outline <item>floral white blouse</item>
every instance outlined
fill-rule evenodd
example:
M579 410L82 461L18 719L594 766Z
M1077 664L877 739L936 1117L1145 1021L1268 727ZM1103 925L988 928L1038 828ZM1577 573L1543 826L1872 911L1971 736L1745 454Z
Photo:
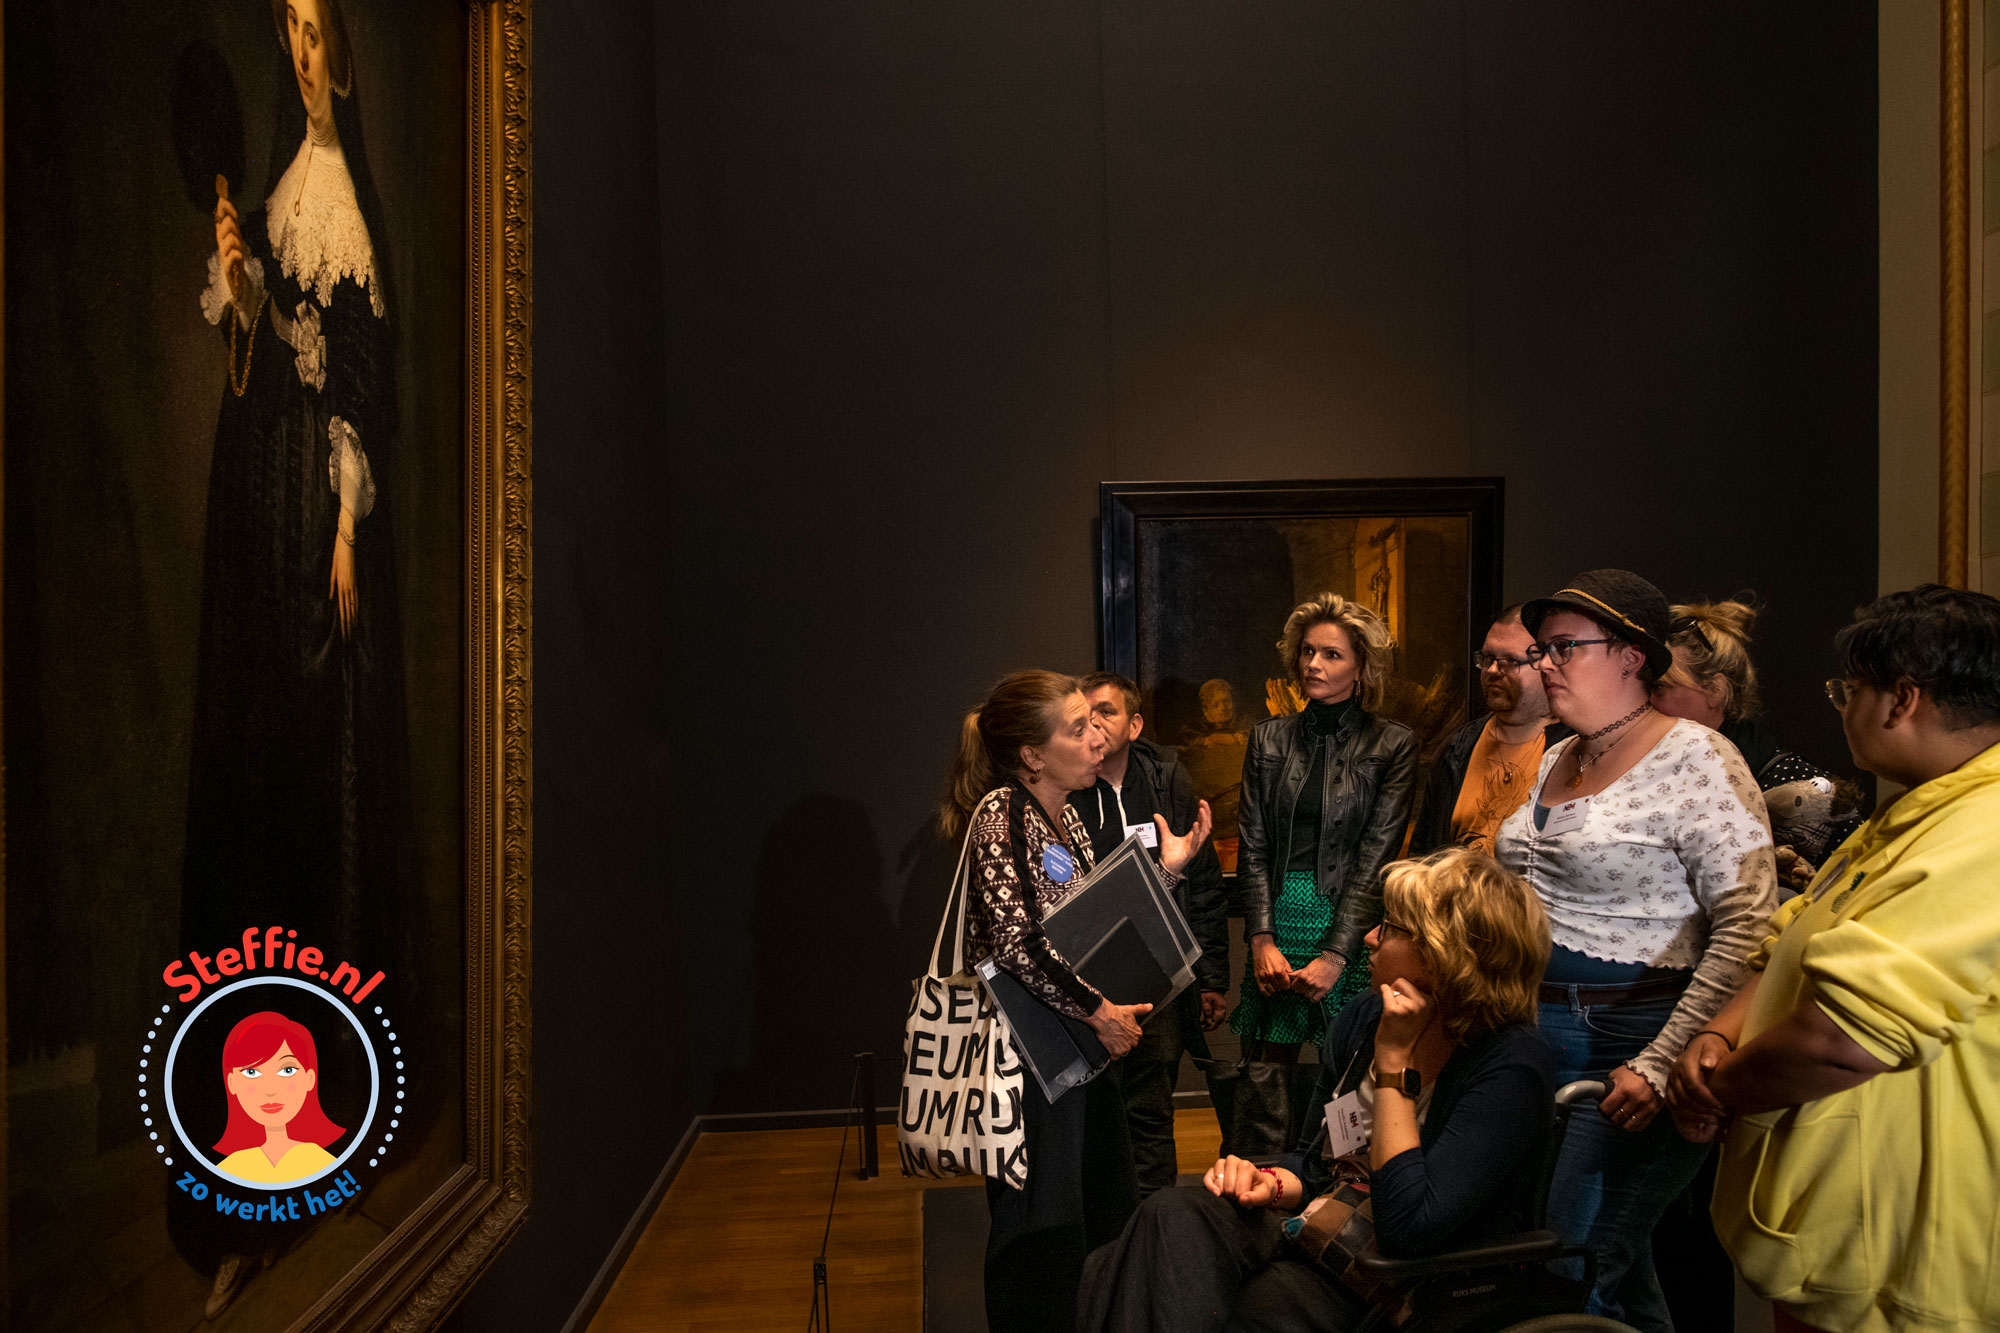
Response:
M1503 823L1496 838L1496 857L1532 883L1548 913L1554 943L1601 960L1693 970L1693 979L1662 1031L1631 1066L1663 1092L1668 1071L1688 1040L1717 1013L1749 976L1747 960L1777 902L1773 842L1762 794L1736 747L1705 725L1679 719L1633 767L1588 801L1580 824L1552 835L1535 828L1534 806L1562 804L1561 793L1541 791L1553 767L1575 738L1551 748L1541 763L1534 796Z

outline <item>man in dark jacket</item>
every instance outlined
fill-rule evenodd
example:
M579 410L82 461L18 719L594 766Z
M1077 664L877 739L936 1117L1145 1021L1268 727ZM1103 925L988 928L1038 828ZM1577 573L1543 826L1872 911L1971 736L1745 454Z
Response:
M1145 1021L1139 1045L1115 1064L1125 1098L1141 1196L1174 1184L1177 1176L1172 1096L1184 1052L1203 1062L1209 1057L1204 1033L1222 1022L1229 979L1226 908L1218 859L1211 843L1200 848L1175 896L1203 953L1195 965L1195 984ZM1190 776L1173 751L1140 737L1144 724L1136 685L1116 673L1100 672L1082 678L1094 720L1109 742L1096 787L1072 793L1070 800L1090 834L1094 853L1100 860L1134 832L1156 848L1155 815L1164 816L1173 832L1186 832L1196 817L1198 800Z
M1509 607L1493 622L1473 660L1488 712L1455 731L1436 755L1419 800L1408 851L1417 857L1450 845L1468 844L1490 853L1499 824L1528 798L1547 747L1571 734L1568 728L1552 720L1540 673L1528 663L1527 652L1534 640L1522 624L1520 606Z

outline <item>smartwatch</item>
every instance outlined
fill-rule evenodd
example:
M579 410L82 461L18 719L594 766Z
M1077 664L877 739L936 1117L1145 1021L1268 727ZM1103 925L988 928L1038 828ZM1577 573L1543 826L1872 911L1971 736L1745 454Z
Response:
M1420 1071L1412 1065L1392 1074L1377 1070L1377 1087L1391 1087L1396 1089L1413 1102L1419 1097L1422 1083Z

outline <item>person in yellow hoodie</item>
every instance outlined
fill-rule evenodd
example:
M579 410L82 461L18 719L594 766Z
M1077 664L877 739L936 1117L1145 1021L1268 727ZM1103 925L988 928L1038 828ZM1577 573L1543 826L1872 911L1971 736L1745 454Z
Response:
M1758 973L1689 1045L1673 1071L1668 1097L1682 1134L1699 1142L1725 1134L1712 1213L1719 1236L1750 1285L1775 1303L1779 1330L1957 1332L2000 1329L2000 872L2000 600L1928 584L1874 601L1837 638L1845 674L1826 684L1857 766L1905 789L1834 851L1806 891L1780 908L1752 964Z

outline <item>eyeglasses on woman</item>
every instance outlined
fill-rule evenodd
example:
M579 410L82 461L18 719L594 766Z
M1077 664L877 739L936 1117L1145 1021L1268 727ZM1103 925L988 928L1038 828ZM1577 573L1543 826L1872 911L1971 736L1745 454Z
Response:
M1618 641L1608 637L1590 638L1578 638L1565 636L1552 639L1545 643L1537 643L1526 649L1529 663L1539 665L1545 658L1558 667L1567 665L1578 647L1595 644L1607 645Z

